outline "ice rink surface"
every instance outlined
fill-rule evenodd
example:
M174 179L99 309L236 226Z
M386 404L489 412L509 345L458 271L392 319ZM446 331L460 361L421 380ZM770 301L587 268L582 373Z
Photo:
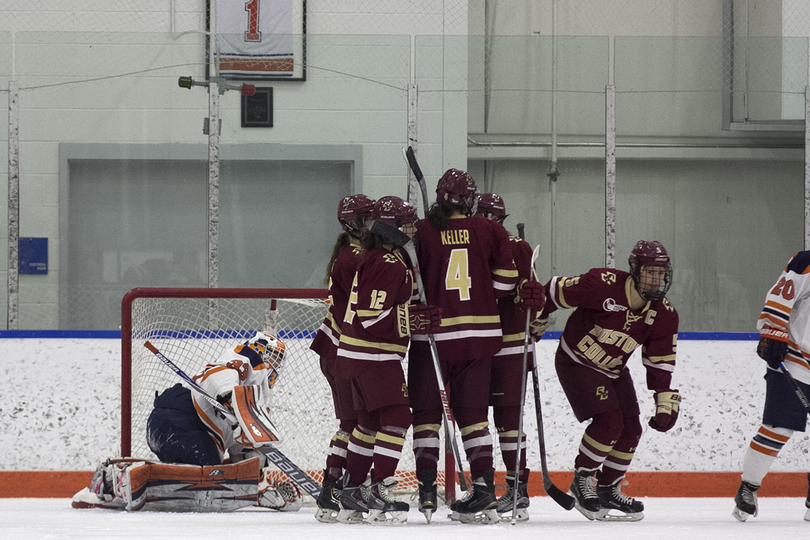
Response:
M69 499L0 499L0 536L3 540L116 539L270 540L274 539L317 540L379 538L386 540L468 540L474 535L490 540L578 540L616 538L623 540L697 540L706 539L761 540L769 538L807 538L810 534L810 523L803 520L805 513L804 498L761 498L759 504L759 517L751 517L743 524L731 517L733 498L645 498L645 519L634 523L590 522L575 510L567 513L547 497L534 497L531 502L529 522L518 524L466 525L448 521L448 507L442 507L428 527L423 516L414 509L409 513L408 523L396 526L323 524L314 520L314 507L305 507L293 514L257 509L228 514L130 513L99 509L79 510L71 508Z

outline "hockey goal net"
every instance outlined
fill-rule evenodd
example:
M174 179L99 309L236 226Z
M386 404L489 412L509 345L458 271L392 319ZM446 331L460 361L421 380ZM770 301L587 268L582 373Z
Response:
M286 357L273 391L272 415L281 440L276 446L289 458L321 484L329 442L337 429L330 387L320 370L319 358L309 347L328 310L327 290L317 289L136 288L126 294L122 302L122 401L121 456L157 460L146 444L145 427L156 394L182 380L143 345L148 340L190 377L199 373L205 364L217 358L226 348L244 342L260 330L274 334L286 343ZM403 492L414 492L417 488L411 437L407 437L398 475L402 480L397 488ZM443 492L444 474L439 470L438 487Z

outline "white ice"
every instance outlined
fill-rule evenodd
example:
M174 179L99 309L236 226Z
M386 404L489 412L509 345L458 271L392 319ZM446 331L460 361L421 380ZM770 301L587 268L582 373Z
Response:
M769 538L807 538L810 533L810 523L803 520L805 513L804 498L760 498L760 514L741 524L730 515L734 504L731 498L645 498L645 517L641 522L627 523L589 522L575 510L567 513L547 497L533 497L530 508L530 521L518 524L468 525L448 521L448 507L441 507L430 526L414 508L409 514L407 524L395 526L323 524L313 519L314 507L305 507L294 513L281 513L260 509L227 514L206 514L134 512L129 513L98 509L84 510L71 509L69 499L0 499L0 536L3 540L88 539L113 539L274 540L325 540L375 538L390 540L468 540L474 535L490 540L579 540L617 538L624 540L699 540L706 539L761 540Z

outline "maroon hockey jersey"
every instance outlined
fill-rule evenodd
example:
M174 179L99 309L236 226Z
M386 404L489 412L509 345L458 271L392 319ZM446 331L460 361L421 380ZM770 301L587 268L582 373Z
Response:
M606 268L595 268L584 274L574 277L555 276L546 285L547 300L543 315L548 315L560 308L576 308L568 320L560 340L560 347L574 361L598 371L611 378L616 378L625 367L627 360L636 348L641 347L642 361L647 370L647 385L650 390L656 391L669 389L675 364L678 324L678 315L673 305L666 299L648 302L639 312L629 308L629 296L633 281L628 272Z
M352 239L350 245L342 248L334 262L329 280L330 306L326 316L309 348L322 357L334 356L340 339L342 322L348 303L352 283L363 252L358 240Z
M509 357L522 359L525 337L526 311L521 303L515 303L516 291L498 300L503 336L503 348L495 355L494 360ZM509 236L509 244L518 273L518 282L528 279L536 281L531 268L532 247L524 240L515 236ZM529 360L531 361L533 351L529 350Z
M440 359L447 362L491 357L502 348L502 334L497 299L512 292L517 282L518 275L512 256L508 234L500 223L480 217L459 216L450 219L446 230L440 232L427 220L421 221L421 234L418 246L418 259L424 283L427 303L442 308L441 330L434 335ZM426 341L428 336L416 335L413 340Z
M398 329L397 306L409 303L417 297L412 272L401 250L374 249L366 252L354 277L349 303L343 321L343 329L337 354L336 373L343 378L354 378L364 371L371 362L392 361L400 362L405 358L409 336L399 337Z

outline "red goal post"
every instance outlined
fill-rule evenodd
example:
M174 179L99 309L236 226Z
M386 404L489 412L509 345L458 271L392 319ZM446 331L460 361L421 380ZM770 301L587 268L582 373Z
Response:
M156 460L146 443L145 426L156 394L182 380L143 346L147 339L190 377L199 373L205 364L217 358L225 348L245 341L259 331L267 331L285 342L287 351L273 394L272 417L282 439L277 445L284 454L318 481L322 481L328 445L338 426L335 417L331 390L320 369L319 358L309 347L328 310L328 291L324 289L172 288L136 288L129 291L122 300L122 320L121 456ZM401 491L415 491L417 486L411 438L408 436L397 475L403 479ZM441 491L444 484L444 471L439 471L438 483Z

